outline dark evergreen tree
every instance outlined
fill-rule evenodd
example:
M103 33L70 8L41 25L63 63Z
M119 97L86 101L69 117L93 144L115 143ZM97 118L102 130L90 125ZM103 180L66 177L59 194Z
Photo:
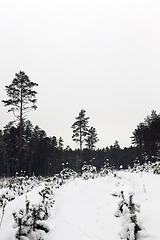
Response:
M92 151L93 151L93 150L95 147L95 145L99 140L97 136L96 129L94 127L90 127L90 129L88 129L88 133L86 139L85 138L86 143L87 144L85 144L88 149Z
M76 161L76 165L77 165L76 167L78 172L82 167L82 146L85 141L85 139L88 133L88 123L89 117L87 117L85 116L86 112L83 108L79 113L78 117L76 117L76 122L74 122L74 124L70 127L73 129L73 133L72 137L73 141L78 142L80 146L80 162L79 162L77 157Z
M37 92L33 90L34 87L39 85L37 84L32 82L26 74L22 71L19 71L21 72L15 74L16 77L9 86L5 86L7 94L9 98L8 100L3 100L4 106L9 107L11 108L7 111L9 112L13 112L14 116L19 120L20 131L19 144L19 162L18 164L19 168L19 172L21 169L22 147L22 136L23 122L25 118L27 112L34 108L34 110L38 107L35 105L37 100L36 97Z
M80 144L80 150L82 153L82 145L85 140L86 135L87 137L88 131L88 123L89 117L86 117L85 114L86 112L83 108L79 113L78 117L76 117L76 120L78 121L74 122L74 124L70 127L74 130L73 131L72 139Z

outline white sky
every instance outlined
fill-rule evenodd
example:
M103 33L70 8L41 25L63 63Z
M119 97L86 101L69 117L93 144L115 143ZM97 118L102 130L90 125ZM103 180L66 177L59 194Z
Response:
M34 112L29 113L28 117L34 125L38 125L41 129L45 130L48 136L62 137L65 145L69 145L74 148L79 146L72 141L72 131L71 127L82 108L86 110L86 116L90 117L89 124L97 129L99 140L97 147L101 148L112 145L116 139L122 148L130 146L132 133L136 127L153 109L160 113L160 0L154 0L73 0L0 0L0 92L1 100L8 98L5 91L5 85L9 85L20 70L24 71L32 81L40 85L35 89L38 93L38 109ZM7 108L0 102L0 130L13 118L12 113L7 113Z

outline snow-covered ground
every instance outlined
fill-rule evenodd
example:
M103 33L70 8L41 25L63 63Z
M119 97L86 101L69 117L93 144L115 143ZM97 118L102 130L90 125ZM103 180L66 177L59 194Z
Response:
M85 179L80 178L70 181L63 185L58 189L53 189L55 196L55 203L53 208L51 211L51 215L46 222L50 227L50 232L46 234L45 240L104 240L108 239L115 240L119 240L123 222L122 217L118 218L114 215L118 205L120 198L112 195L114 194L118 194L123 190L126 200L129 197L128 192L134 192L135 194L133 201L141 205L141 212L136 214L137 216L138 222L144 226L145 230L139 231L137 240L141 240L145 239L150 240L160 240L160 229L159 225L160 221L160 209L159 205L160 201L160 176L149 173L133 173L121 171L118 172L116 177L111 174L105 177L99 177L95 179L83 180ZM13 240L16 231L13 227L14 221L12 214L13 210L17 209L24 208L26 195L29 200L33 203L38 203L40 200L40 195L37 193L44 187L43 183L42 186L35 187L32 191L24 195L16 197L12 202L8 202L7 207L6 205L3 221L0 230L0 240ZM0 213L0 219L1 217L1 211Z

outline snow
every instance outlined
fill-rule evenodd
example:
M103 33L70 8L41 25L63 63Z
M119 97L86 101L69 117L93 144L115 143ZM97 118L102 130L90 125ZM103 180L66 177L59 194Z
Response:
M160 221L160 210L159 206L160 198L160 176L145 172L141 173L135 173L120 171L116 173L116 177L110 173L106 176L93 179L84 180L83 178L77 178L64 184L58 188L53 188L55 203L50 216L45 222L49 225L50 230L44 237L45 240L76 240L104 240L108 239L119 240L122 235L126 237L126 229L132 229L132 223L125 224L125 220L123 216L119 217L115 217L116 210L120 201L120 194L122 190L124 193L125 199L129 199L130 194L133 193L133 201L140 207L141 211L136 213L139 225L142 231L138 231L137 240L159 240L160 233L160 229L159 225ZM1 228L0 229L0 240L15 240L14 236L17 230L13 228L14 220L12 214L13 211L21 208L24 208L26 196L31 202L35 204L39 202L42 197L37 193L44 188L43 182L40 186L36 187L26 194L20 196L16 196L14 200L7 203L5 210ZM0 219L2 215L2 208L0 208Z

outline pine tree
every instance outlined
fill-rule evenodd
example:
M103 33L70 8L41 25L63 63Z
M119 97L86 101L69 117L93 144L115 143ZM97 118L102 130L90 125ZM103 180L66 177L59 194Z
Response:
M26 74L22 71L19 71L21 72L15 74L16 77L9 86L5 86L7 94L9 98L8 100L2 100L2 101L6 107L12 107L7 111L9 112L13 112L14 116L18 119L20 128L20 132L19 149L19 165L18 169L20 172L21 168L22 146L22 136L23 122L25 118L27 112L31 110L31 109L36 110L37 106L35 105L37 100L36 97L37 92L33 90L34 87L39 85L37 84L32 82Z
M99 140L97 137L96 129L93 127L92 127L89 129L88 130L87 138L85 139L86 143L86 145L88 148L88 149L92 151L95 147L95 145Z
M74 123L71 127L73 130L73 135L72 137L73 141L79 142L80 146L80 150L82 153L82 145L85 140L86 135L87 137L88 131L88 123L89 117L85 117L85 114L86 112L83 108L79 113L78 117L76 117L76 120L78 121L74 122Z
M79 113L78 117L76 117L76 122L74 122L74 123L71 127L73 130L72 140L78 143L79 143L80 147L80 157L79 162L77 157L76 166L78 172L82 167L82 146L85 141L85 139L88 133L88 123L89 117L86 117L85 114L86 112L83 108Z

